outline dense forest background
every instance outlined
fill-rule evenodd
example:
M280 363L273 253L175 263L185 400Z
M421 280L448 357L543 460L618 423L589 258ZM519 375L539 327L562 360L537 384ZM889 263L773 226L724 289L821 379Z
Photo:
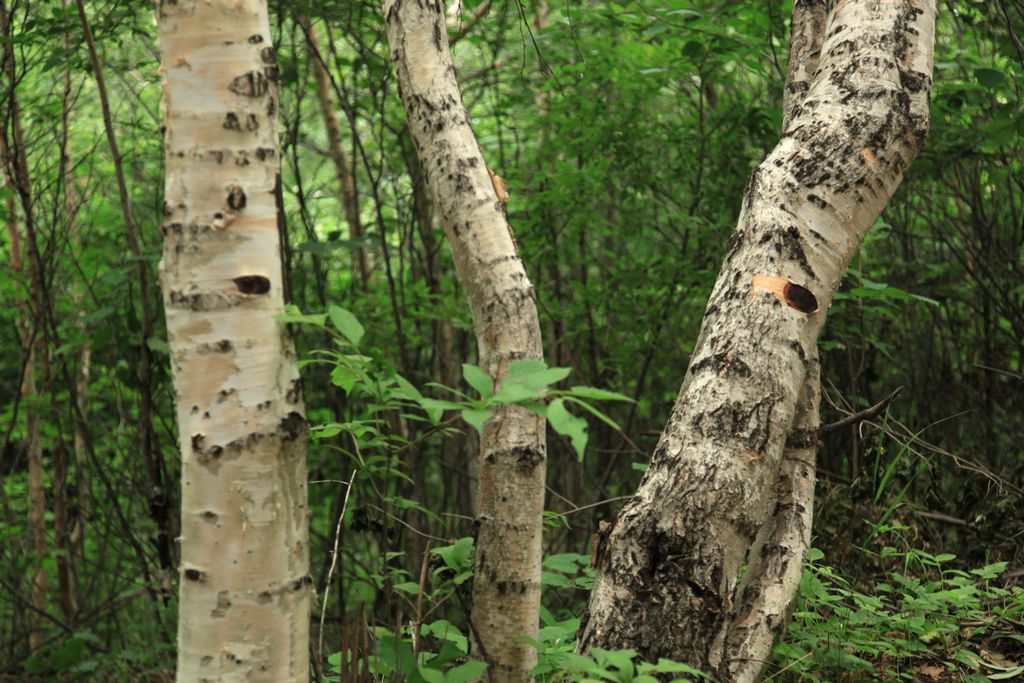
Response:
M998 680L1024 674L1024 271L1024 6L1009 0L940 2L930 138L860 252L830 312L822 342L825 430L819 460L814 544L793 623L768 674L782 680L893 680ZM95 73L75 4L6 0L0 104L3 162L0 303L0 677L12 680L170 680L174 660L178 455L168 351L156 278L162 245L163 185L159 58L149 3L85 2L103 72ZM572 439L550 429L541 672L576 680L591 666L567 657L589 583L591 536L634 490L678 390L750 171L779 138L790 3L778 1L464 2L452 4L449 36L464 96L488 164L508 185L508 218L537 295L547 363L573 371L563 386L584 385L625 394L633 401L597 401L605 420L584 411L589 435L581 458ZM421 175L391 70L378 3L271 1L282 91L280 121L287 299L303 314L329 318L294 324L313 435L310 453L311 558L317 592L313 645L318 679L367 680L366 666L390 672L403 657L432 652L434 670L465 656L477 432L454 411L430 421L409 393L458 400L445 386L476 397L462 364L477 362L471 319ZM30 443L37 428L42 451L42 507L31 505ZM121 159L113 163L95 76L105 79ZM340 146L333 145L324 104L340 125ZM625 664L599 658L592 666L623 673ZM125 176L126 202L119 201L118 172Z

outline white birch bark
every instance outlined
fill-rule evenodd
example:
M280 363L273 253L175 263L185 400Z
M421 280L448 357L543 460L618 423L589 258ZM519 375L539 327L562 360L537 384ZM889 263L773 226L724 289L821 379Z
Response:
M775 507L813 487L813 474L794 466L782 492L776 490L788 439L816 423L814 401L800 394L813 379L817 339L834 293L854 253L917 154L927 132L935 13L934 0L837 0L828 13L820 60L800 104L795 106L780 143L750 176L737 228L706 311L701 333L682 387L649 468L633 500L622 511L595 554L599 569L579 647L636 648L648 658L664 657L689 662L726 681L751 680L734 653L759 620L777 618L755 604L759 599L779 603L775 596L737 593L737 578L744 563L756 566L754 551L799 548L804 530L789 526L773 545L765 545ZM809 445L792 438L788 451L796 457ZM794 552L784 562L800 562Z
M277 71L265 0L161 0L156 7L164 78L166 138L165 243L161 273L176 400L182 468L181 560L177 680L183 683L199 681L308 682L308 631L311 593L308 569L305 443L307 427L295 358L287 330L275 317L284 307L278 226Z
M725 663L732 681L743 683L757 681L770 660L774 643L784 629L794 606L811 537L815 483L816 460L819 441L820 369L816 346L806 364L806 373L784 449L776 484L776 500L771 517L762 527L748 558L748 565L738 586L724 646L728 659ZM783 99L783 130L787 129L801 106L818 65L830 7L835 0L798 0L793 6L788 70Z
M457 275L470 301L481 364L499 386L512 360L542 358L540 331L533 290L515 246L509 227L468 118L451 60L443 4L438 0L384 0L384 9L388 38L409 127L454 258ZM485 427L481 442L477 550L470 631L480 655L490 663L489 681L529 681L537 652L517 637L536 638L539 620L541 544L546 452L544 419L527 410L511 406L499 409Z

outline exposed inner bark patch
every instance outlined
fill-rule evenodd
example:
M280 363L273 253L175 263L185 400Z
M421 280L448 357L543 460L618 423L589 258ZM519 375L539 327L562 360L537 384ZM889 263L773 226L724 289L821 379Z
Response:
M751 282L753 289L766 291L774 295L778 300L807 315L816 314L819 310L819 305L816 296L807 288L777 276L754 275Z

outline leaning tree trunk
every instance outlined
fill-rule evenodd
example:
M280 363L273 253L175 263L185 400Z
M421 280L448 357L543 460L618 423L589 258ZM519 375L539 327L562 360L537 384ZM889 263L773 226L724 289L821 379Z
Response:
M636 648L648 658L664 657L689 662L725 680L754 680L760 671L749 663L752 639L768 643L760 659L767 659L779 604L790 601L794 582L784 577L787 566L802 562L801 524L809 524L809 510L791 506L792 498L806 498L813 479L813 461L806 456L816 448L817 339L828 307L852 256L917 154L927 132L935 11L933 0L903 0L881 3L862 0L796 2L796 12L828 10L818 69L803 88L795 77L791 86L802 93L776 148L750 176L737 228L707 308L700 336L678 397L640 488L609 530L594 554L599 568L579 648ZM777 584L756 579L736 586L741 568L748 563L758 574L774 571L783 578ZM776 490L780 475L786 486Z
M276 194L279 172L275 115L278 105L277 71L265 0L164 0L156 6L165 87L166 144L165 246L161 268L182 458L181 567L177 681L308 681L308 630L311 590L308 569L305 444L307 427L295 357L286 327L275 318L284 306Z
M454 258L457 275L469 298L482 366L499 386L512 360L542 359L541 337L533 290L518 255L503 209L467 117L449 51L442 3L437 0L385 0L384 9L389 43L410 130ZM472 637L490 666L489 675L491 681L529 681L537 652L517 637L536 638L539 618L541 547L546 452L544 419L522 407L508 406L498 409L485 426L481 442L477 550L471 621Z

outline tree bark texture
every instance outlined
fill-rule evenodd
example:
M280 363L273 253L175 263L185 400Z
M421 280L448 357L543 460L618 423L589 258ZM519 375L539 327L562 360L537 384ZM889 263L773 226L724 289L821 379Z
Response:
M726 681L755 679L744 659L751 638L772 638L785 614L776 607L798 573L811 512L807 506L786 508L795 499L806 499L813 488L813 470L805 455L817 447L817 340L829 305L854 253L921 147L927 131L935 13L932 0L840 0L832 3L798 2L796 6L826 6L828 10L819 61L791 113L779 144L750 176L738 223L705 314L700 335L680 392L641 486L596 549L598 572L579 648L635 648L651 659L665 657L691 663ZM788 578L781 583L754 581L736 585L742 566ZM795 518L777 527L779 515Z
M161 268L182 458L181 558L177 681L233 681L308 682L308 635L311 593L308 560L305 444L307 427L294 352L286 327L275 319L284 306L276 191L279 173L276 120L278 97L276 57L271 41L265 0L164 0L156 6L163 72L166 133L165 244Z
M771 516L762 527L748 556L748 565L735 592L736 602L729 616L729 627L725 649L728 654L728 672L735 683L757 681L770 659L774 642L782 632L792 611L803 571L803 562L810 546L815 486L815 474L820 422L820 367L816 346L807 362L804 383L798 396L794 417L786 442L775 487L776 499ZM794 3L791 23L792 29L788 71L783 98L783 132L787 129L801 105L819 61L831 1L812 0Z
M494 188L463 103L449 49L443 5L436 0L384 0L384 12L391 51L409 127L453 255L458 279L466 292L473 315L481 365L499 386L513 360L542 358L541 337L533 289L518 254L501 203ZM481 655L490 663L489 676L492 681L526 681L536 662L536 651L516 637L536 637L539 618L541 547L546 452L544 419L521 407L509 406L498 409L486 425L481 441L477 552L470 631Z

